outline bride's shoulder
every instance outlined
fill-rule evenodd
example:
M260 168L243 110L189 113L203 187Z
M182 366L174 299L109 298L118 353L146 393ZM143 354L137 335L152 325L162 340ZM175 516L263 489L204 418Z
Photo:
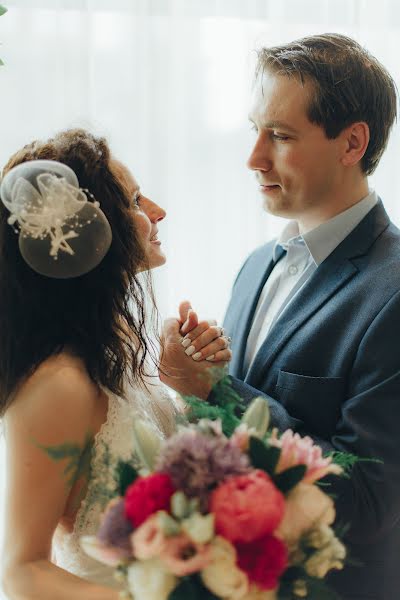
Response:
M22 418L25 423L38 423L42 418L47 427L51 427L52 423L63 424L68 428L82 425L87 427L92 421L95 408L101 393L98 386L91 380L83 362L78 358L65 352L48 358L28 377L19 386L6 413L6 418Z

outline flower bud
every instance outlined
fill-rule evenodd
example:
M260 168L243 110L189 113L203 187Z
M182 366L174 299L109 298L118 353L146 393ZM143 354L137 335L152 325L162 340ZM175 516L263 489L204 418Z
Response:
M198 544L204 544L210 542L214 535L214 515L210 513L206 515L202 515L199 513L195 513L182 522L182 529L192 541Z
M270 413L268 404L265 398L261 397L256 397L251 403L243 415L241 421L247 425L249 429L254 429L257 436L261 438L264 436L268 429L270 418Z
M182 491L176 491L171 498L171 509L172 513L176 518L181 519L186 518L189 514L189 503L187 498Z
M138 456L145 468L151 471L153 471L156 458L160 450L161 442L153 428L144 420L139 419L134 422L133 429L133 433L136 451Z
M159 511L157 514L157 523L159 528L167 538L179 534L181 530L179 523L165 511Z

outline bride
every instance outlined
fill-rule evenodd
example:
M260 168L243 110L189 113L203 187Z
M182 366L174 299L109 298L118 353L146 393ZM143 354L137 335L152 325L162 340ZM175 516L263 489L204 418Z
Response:
M168 393L152 374L159 367L152 331L156 313L149 270L166 262L157 234L158 224L167 213L143 194L129 170L111 155L106 141L83 130L68 130L45 142L34 142L16 153L6 165L1 189L0 222L0 406L6 445L6 486L5 537L2 559L4 591L9 599L72 600L116 600L120 593L110 570L85 556L78 543L81 536L95 533L101 511L115 490L115 466L119 458L136 460L131 431L134 417L146 418L162 437L173 431L175 407ZM193 330L191 338L201 335L202 358L210 358L209 366L222 365L231 358L220 328L206 322L199 323L187 304L180 305L181 333Z

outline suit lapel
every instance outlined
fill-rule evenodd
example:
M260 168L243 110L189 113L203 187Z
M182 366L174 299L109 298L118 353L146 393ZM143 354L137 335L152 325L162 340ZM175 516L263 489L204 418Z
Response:
M324 305L338 290L349 282L359 270L352 260L367 253L373 243L390 222L380 200L378 203L349 235L317 269L293 299L291 303L274 324L259 350L245 378L246 382L256 387L264 379L267 372L278 353L289 341L296 331Z
M243 370L244 355L246 350L247 340L259 298L267 279L276 263L284 255L284 250L278 246L274 262L271 247L269 246L265 252L260 252L254 259L254 264L246 272L244 281L241 282L241 288L244 292L243 300L241 304L241 311L237 318L237 324L232 345L233 357L230 366L230 371L232 375L242 379L244 375Z

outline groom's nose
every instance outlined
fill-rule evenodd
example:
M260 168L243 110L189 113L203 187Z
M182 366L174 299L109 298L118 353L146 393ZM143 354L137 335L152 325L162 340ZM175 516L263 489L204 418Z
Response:
M267 137L264 132L261 132L257 139L254 147L247 161L247 166L250 170L269 172L272 168L272 152L269 141Z

